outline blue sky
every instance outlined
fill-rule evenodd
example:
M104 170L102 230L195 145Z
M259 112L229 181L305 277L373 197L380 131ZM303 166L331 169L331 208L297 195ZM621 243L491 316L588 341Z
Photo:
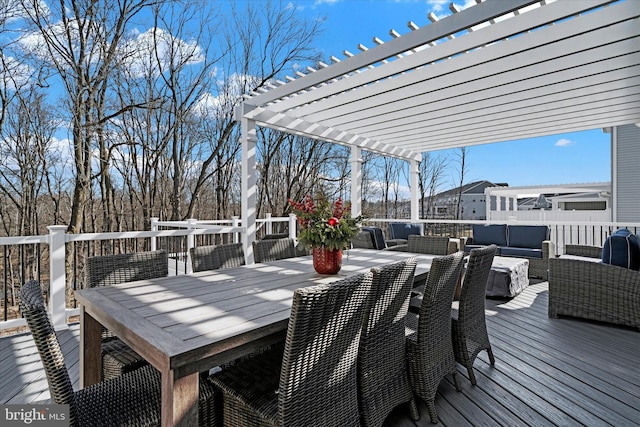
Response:
M599 129L594 130L509 142L498 143L471 147L467 158L468 165L466 182L484 179L497 183L507 183L511 186L522 186L598 182L607 182L611 180L610 153L610 136ZM331 55L344 59L342 51L347 50L355 54L359 51L356 46L361 43L370 48L374 46L372 38L377 37L385 41L390 41L389 30L394 29L403 35L409 32L407 22L412 21L421 27L429 24L428 13L433 11L439 18L450 14L448 4L452 1L419 0L292 0L292 4L303 14L309 17L325 16L324 33L317 39L317 46L327 58ZM458 172L451 170L451 182ZM454 2L464 8L464 0Z

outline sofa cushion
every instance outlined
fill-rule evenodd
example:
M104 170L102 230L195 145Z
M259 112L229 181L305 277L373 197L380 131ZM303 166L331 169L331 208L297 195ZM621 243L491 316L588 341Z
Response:
M541 249L526 248L514 247L500 247L500 255L505 256L525 258L530 258L541 259L543 258L543 254Z
M510 225L508 228L508 246L520 248L525 248L542 249L542 242L549 239L550 229L546 226L518 225Z
M473 224L472 229L473 236L472 245L486 245L495 244L498 246L507 246L507 228L506 224L492 224L488 225L478 224Z
M640 269L640 246L635 235L626 229L620 229L610 235L605 242L602 251L602 263L619 266L636 270Z

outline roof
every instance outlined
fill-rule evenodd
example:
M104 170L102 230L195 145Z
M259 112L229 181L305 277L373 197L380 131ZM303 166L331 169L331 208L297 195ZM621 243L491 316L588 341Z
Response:
M334 57L331 65L323 64L285 82L274 82L270 91L248 95L236 116L239 121L243 117L259 125L407 159L420 160L421 152L608 127L640 122L640 1L583 0L579 1L487 0L461 11L452 6L453 14L419 28L411 23L412 31L403 35L392 29L390 41L374 38L374 47L360 46L361 52L355 56L347 52L344 61Z
M493 188L501 186L505 186L508 187L508 184L501 184L493 183L489 181L485 180L479 180L481 181L476 181L454 188L444 191L433 196L435 198L439 198L452 196L456 196L460 193L465 194L485 194L485 188Z

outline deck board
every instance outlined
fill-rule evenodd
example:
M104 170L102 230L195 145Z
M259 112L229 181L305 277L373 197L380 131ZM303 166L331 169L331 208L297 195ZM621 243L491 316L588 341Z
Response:
M475 364L478 385L474 387L470 383L465 369L459 367L461 392L456 391L451 378L446 378L441 385L435 402L442 426L549 426L560 425L575 426L610 425L615 426L638 425L640 416L640 331L574 319L548 319L547 314L547 282L530 285L521 295L509 300L487 299L487 323L496 361L496 366L490 367L486 353L482 352ZM49 394L41 363L29 334L0 338L0 403L48 402ZM58 333L74 387L79 383L79 325L73 323L68 330ZM397 427L432 426L424 403L418 402L422 417L416 423L409 418L407 406L397 407L385 425Z

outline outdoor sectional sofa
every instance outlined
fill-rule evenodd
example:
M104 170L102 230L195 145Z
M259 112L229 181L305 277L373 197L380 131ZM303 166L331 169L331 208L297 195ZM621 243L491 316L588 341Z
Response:
M529 260L529 276L538 278L547 279L548 265L549 258L555 256L555 244L549 240L550 232L549 227L542 225L517 225L495 224L472 224L472 237L467 239L465 246L466 254L472 249L495 244L498 248L496 256L525 258Z
M548 316L554 318L563 315L640 328L640 272L633 269L605 263L602 262L602 248L592 246L574 245L566 245L564 255L549 260L549 279Z

